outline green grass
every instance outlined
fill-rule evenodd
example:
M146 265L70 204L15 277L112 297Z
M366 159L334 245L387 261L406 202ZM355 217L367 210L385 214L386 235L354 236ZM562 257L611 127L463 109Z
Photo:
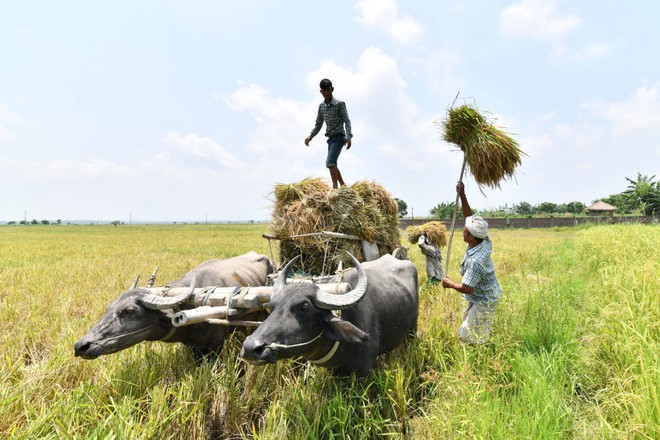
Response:
M421 303L418 338L379 359L377 367L365 378L335 378L326 371L295 360L262 367L249 366L236 357L245 334L232 334L218 360L197 365L188 351L178 344L146 343L90 362L73 357L73 344L103 315L106 306L128 287L137 272L145 277L159 264L159 284L174 279L205 259L226 257L252 250L270 255L267 242L259 236L268 230L266 225L226 225L124 226L7 226L0 229L0 438L216 438L299 439L428 438L651 439L660 438L660 258L660 228L650 225L619 225L537 230L492 230L495 264L504 292L497 314L490 344L480 347L462 346L455 337L465 303L456 292L425 284L424 261L416 246L409 252L420 273ZM449 274L456 279L465 244L455 239Z

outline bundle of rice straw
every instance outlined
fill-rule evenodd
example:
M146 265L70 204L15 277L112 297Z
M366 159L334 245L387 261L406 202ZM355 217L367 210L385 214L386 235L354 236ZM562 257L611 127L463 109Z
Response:
M439 247L441 248L447 245L447 229L443 222L437 221L431 221L418 226L418 225L409 226L406 230L408 241L412 244L417 244L419 238L422 234L422 232L426 232L428 239Z
M333 191L321 178L309 178L297 183L287 184L277 183L273 192L275 199L272 217L271 231L280 241L280 259L283 263L298 255L302 256L294 269L313 275L325 275L335 268L339 261L350 262L343 251L348 251L362 261L361 239L377 244L380 255L391 253L400 242L398 222L398 205L388 192L381 186L373 182L361 181L349 187L345 186ZM359 239L340 239L317 234L321 232L339 233L357 237Z
M477 183L494 188L499 187L501 180L513 177L515 169L521 162L521 158L526 155L519 147L518 143L505 132L495 127L470 104L448 109L448 115L441 127L444 140L458 145L465 154L465 161Z

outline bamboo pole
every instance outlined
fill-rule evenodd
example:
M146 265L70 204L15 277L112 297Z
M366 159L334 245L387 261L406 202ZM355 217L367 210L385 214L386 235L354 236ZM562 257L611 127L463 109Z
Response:
M445 276L447 276L449 272L449 264L452 244L453 234L454 236L455 223L457 215L458 204L459 200L459 196L458 191L456 195L455 203L451 225L451 229L447 247L447 257L445 263ZM458 183L462 183L463 178L466 165L466 157L464 154L464 158Z

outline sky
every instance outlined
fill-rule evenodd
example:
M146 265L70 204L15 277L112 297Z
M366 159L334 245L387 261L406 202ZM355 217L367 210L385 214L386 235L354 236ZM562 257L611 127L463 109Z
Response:
M592 201L626 190L626 177L660 174L660 2L653 0L630 2L607 0L497 0L469 1L449 0L223 1L0 1L0 221L90 219L109 221L230 221L269 220L272 211L274 186L313 177L328 179L324 130L306 147L303 142L313 127L321 97L318 83L323 77L333 80L335 97L345 100L353 129L353 147L341 153L338 165L348 185L363 180L376 182L407 204L409 216L424 217L439 202L453 202L464 153L442 140L439 126L453 103L476 105L497 126L512 134L526 155L513 180L503 182L500 189L480 188L469 174L464 179L471 207L483 210L526 203Z

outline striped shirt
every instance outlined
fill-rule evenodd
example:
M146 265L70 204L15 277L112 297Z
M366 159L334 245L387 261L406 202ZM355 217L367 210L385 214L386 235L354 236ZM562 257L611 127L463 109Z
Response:
M485 305L493 305L497 303L501 297L501 288L495 274L494 264L491 258L492 248L492 243L487 236L480 244L474 247L469 246L461 264L460 271L462 278L462 283L473 288L472 294L464 294L463 298L472 303L477 303Z
M324 122L326 123L326 137L331 137L339 135L344 135L347 141L353 137L351 129L351 123L348 114L345 102L337 99L333 96L329 104L324 101L319 105L318 113L315 125L309 137L313 137L318 134ZM344 130L345 125L346 131Z

